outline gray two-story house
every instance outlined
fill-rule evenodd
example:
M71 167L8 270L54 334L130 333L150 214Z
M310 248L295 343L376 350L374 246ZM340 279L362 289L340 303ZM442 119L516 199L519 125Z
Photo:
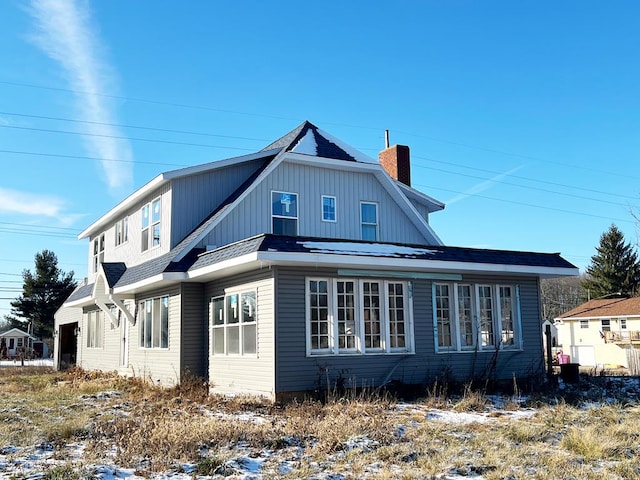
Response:
M375 161L306 121L285 136L256 153L160 174L86 228L78 238L89 240L89 276L56 314L56 360L59 367L74 363L86 369L113 370L169 385L179 382L187 372L208 378L212 392L256 394L274 398L340 383L349 386L378 386L392 381L419 385L447 372L454 379L531 377L543 373L539 282L544 276L577 275L577 269L557 254L489 250L444 246L429 224L429 215L444 208L443 204L410 186L409 148L402 146L387 147Z

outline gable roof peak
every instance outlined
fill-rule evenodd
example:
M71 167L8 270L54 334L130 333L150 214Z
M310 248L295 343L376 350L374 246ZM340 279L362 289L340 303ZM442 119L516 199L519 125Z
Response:
M281 151L334 159L366 163L376 163L378 162L335 137L319 128L314 124L305 119L300 125L261 150L266 151L276 149L281 149Z

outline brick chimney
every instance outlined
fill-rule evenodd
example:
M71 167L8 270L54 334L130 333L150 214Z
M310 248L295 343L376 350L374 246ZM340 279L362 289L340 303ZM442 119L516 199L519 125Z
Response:
M410 151L408 146L402 145L394 145L386 148L379 153L379 162L390 176L408 186L411 186L410 163Z

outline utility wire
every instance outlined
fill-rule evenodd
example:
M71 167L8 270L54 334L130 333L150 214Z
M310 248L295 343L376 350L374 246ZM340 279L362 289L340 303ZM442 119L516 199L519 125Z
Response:
M68 155L39 152L34 152L10 150L0 150L0 153L5 153L21 155L27 155L74 159L84 159L102 161L117 162L126 163L143 164L163 166L170 166L183 168L190 166L186 164L166 163L135 160L127 160L107 158L96 157L77 155Z

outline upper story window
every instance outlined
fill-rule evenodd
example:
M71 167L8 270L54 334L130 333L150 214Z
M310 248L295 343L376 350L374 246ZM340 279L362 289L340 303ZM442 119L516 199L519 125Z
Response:
M103 233L98 237L94 239L93 244L93 272L96 273L100 264L104 261L105 239L105 234Z
M256 290L251 290L213 298L210 303L211 334L212 355L255 355L257 351L257 319Z
M360 206L361 208L361 234L362 240L377 241L378 239L378 206L376 203L368 202L361 202Z
M589 320L587 319L581 319L580 322L580 328L583 329L588 329L589 327Z
M271 195L272 213L272 233L276 234L296 236L298 233L298 195L294 193L272 191Z
M336 197L332 196L322 195L322 220L326 222L336 222Z
M141 316L140 327L140 348L168 348L169 330L169 296L164 296L159 298L149 299L140 302L139 307L139 311Z
M325 355L387 353L413 353L413 325L409 283L402 281L362 280L327 278L308 278L306 287L307 307L307 351L309 355Z
M627 328L627 318L619 318L619 328L622 330L626 330Z
M436 330L436 346L438 351L471 351L501 348L506 349L521 348L520 331L520 317L517 287L506 285L478 285L458 283L434 283L433 288L434 325Z
M602 319L601 322L601 329L603 332L607 331L611 331L611 320L609 319Z
M128 217L124 217L124 218L115 223L115 245L118 246L128 241Z
M160 245L161 219L161 198L159 197L150 203L144 205L141 210L142 218L141 250L145 251L149 249Z

